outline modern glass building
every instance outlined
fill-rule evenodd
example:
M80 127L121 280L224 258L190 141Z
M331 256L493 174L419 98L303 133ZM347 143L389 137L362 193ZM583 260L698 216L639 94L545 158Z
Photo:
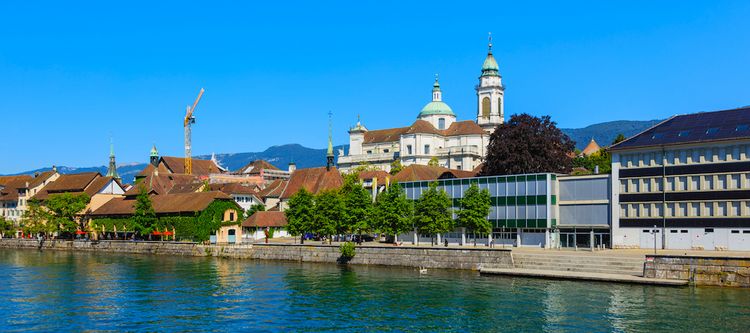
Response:
M471 184L476 184L482 189L489 189L492 204L488 218L493 226L492 242L497 245L504 244L522 246L550 247L555 244L552 232L558 221L558 188L557 175L546 173L544 174L530 174L506 176L498 176L437 180L438 189L444 190L453 201L453 209L458 209L460 200ZM402 182L407 198L415 200L421 196L422 192L427 190L431 181ZM463 244L466 240L460 229L443 236L451 243ZM478 242L490 242L485 234ZM407 240L416 238L413 233L405 236ZM429 238L419 240L429 242Z

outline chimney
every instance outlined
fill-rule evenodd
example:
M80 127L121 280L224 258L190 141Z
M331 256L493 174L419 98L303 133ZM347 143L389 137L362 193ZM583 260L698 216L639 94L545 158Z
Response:
M294 172L296 169L296 164L294 162L290 162L288 165L288 171L290 174Z

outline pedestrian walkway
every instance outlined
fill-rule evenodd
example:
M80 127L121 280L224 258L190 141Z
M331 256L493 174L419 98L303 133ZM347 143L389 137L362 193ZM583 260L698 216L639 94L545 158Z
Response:
M510 268L483 268L479 270L481 274L494 275L519 276L524 277L533 277L551 279L575 280L598 281L620 283L643 284L669 286L684 286L688 285L688 281L684 280L673 280L646 278L638 276L619 274L563 271L536 269Z

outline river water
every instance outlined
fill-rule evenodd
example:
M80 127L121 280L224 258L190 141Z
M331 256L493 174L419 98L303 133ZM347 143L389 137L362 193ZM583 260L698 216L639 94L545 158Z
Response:
M700 331L750 332L750 290L722 288L680 288L480 276L476 272L431 270L422 276L416 269L266 261L21 250L0 250L0 331L272 331L343 331L356 332L402 331L611 332Z

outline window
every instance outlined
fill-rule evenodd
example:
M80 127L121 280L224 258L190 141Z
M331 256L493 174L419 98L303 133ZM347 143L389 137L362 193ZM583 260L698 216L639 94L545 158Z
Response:
M717 133L719 129L720 128L713 127L715 128L710 128L706 131L706 135L713 135Z
M372 153L372 150L368 150L366 153L369 155L373 154Z
M640 183L639 179L633 179L631 185L631 191L636 193L640 191Z
M700 215L700 204L698 203L691 203L690 206L690 216L697 217L701 216Z
M738 217L736 216L741 216L740 206L740 202L735 202L737 201L733 202L730 202L729 205L729 216L733 216Z
M429 155L430 153L430 145L428 144L426 145L424 145L424 154Z
M439 118L438 121L438 129L442 129L441 130L445 129L445 118Z
M714 209L713 208L713 203L711 202L707 202L703 203L703 216L713 216Z
M407 150L407 154L409 155L413 154L412 149L412 145L408 145L406 146Z
M688 130L683 130L685 131L681 131L678 133L678 137L685 137L689 135L690 133L690 131Z
M626 179L625 181L624 179L620 181L621 183L620 192L623 193L627 193L628 191L627 187L628 183Z
M651 179L643 179L643 192L651 192Z
M715 189L714 185L713 176L711 175L706 175L708 176L704 176L705 188L705 190L711 190Z
M734 174L730 176L730 182L729 187L732 189L737 189L741 188L741 182L740 175L738 174Z
M746 124L740 124L742 125L738 125L735 129L735 131L748 131L746 130L750 129L750 126Z
M701 184L701 177L699 176L692 176L691 179L691 186L690 190L695 191L697 191L701 189L700 182Z
M652 135L652 139L662 139L664 136L664 134L662 133L655 133Z
M651 215L651 204L644 204L643 211L643 217L650 217Z
M389 149L384 149L383 152L385 153L389 153Z
M678 207L679 209L679 213L678 211L679 216L683 216L684 217L688 216L688 208L687 203L681 202L683 203L679 203Z
M726 190L727 188L727 175L718 175L717 177L717 181L716 188L719 190Z
M490 98L488 97L484 97L482 100L482 117L486 119L488 119L490 116L490 111L491 105Z
M714 229L712 228L705 228L704 231L706 233L713 233L714 231Z

